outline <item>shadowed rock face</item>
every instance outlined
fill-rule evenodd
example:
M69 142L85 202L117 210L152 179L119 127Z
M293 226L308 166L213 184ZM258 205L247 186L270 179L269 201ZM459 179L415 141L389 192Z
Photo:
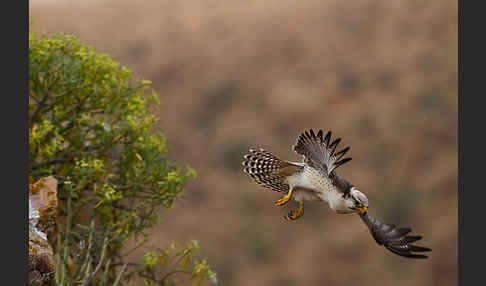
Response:
M53 251L47 240L40 236L35 232L29 230L29 285L49 285L54 277L55 265L54 256Z
M57 200L57 181L53 176L43 178L38 181L30 180L29 189L29 285L49 285L54 277L55 265L53 250L48 240L49 237L52 236L56 218Z

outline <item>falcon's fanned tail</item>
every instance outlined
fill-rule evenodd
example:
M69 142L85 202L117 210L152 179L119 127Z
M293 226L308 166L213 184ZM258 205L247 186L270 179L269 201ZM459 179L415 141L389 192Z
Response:
M351 158L347 158L341 159L350 148L349 146L336 153L336 149L341 140L341 137L331 142L331 131L328 131L324 138L323 135L323 131L320 129L316 135L312 129L308 130L299 135L293 148L295 152L304 156L304 161L314 168L324 168L329 176L333 170L334 170L345 163L351 160Z
M264 149L254 150L250 149L250 153L244 156L245 160L241 164L246 167L242 170L257 183L265 187L278 192L289 192L289 185L284 182L286 177L302 169L304 167L298 164L285 161L280 159Z
M380 245L382 245L390 251L398 255L410 258L427 258L426 255L413 253L416 252L427 252L432 250L427 247L417 246L410 244L421 239L421 236L406 235L411 232L411 228L398 228L393 224L384 223L372 217L366 212L363 213L360 213L360 217L367 226L376 242Z

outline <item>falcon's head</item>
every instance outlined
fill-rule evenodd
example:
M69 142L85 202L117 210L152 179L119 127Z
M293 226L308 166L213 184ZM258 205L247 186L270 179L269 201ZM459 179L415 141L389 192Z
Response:
M369 204L367 197L355 187L353 185L350 190L348 200L349 200L348 204L350 205L349 208L354 211L358 213L367 211Z

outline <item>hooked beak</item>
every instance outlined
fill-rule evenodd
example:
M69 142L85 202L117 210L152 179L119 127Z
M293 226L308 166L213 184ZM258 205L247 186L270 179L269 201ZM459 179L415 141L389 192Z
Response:
M367 211L368 209L368 207L363 205L363 206L357 208L358 211L363 212Z
M368 207L364 205L360 204L356 206L351 209L361 212L366 212L368 209Z

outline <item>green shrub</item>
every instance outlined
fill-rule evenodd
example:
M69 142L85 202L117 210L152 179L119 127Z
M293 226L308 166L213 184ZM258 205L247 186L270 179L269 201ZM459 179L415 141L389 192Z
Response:
M100 262L104 239L108 241L104 254L105 261L110 261L111 267L102 266L100 273L106 273L105 278L92 276L89 285L102 285L114 282L117 277L118 266L123 265L128 243L141 247L147 239L147 232L158 220L161 206L170 209L188 179L195 176L195 171L188 167L184 168L178 167L167 158L166 140L161 132L154 130L157 118L147 109L158 107L158 94L152 90L150 81L134 79L130 70L113 61L109 55L96 53L93 48L85 45L76 36L60 34L50 35L29 33L29 111L30 175L36 179L53 174L58 181L58 191L60 203L58 207L60 240L52 244L69 250L69 257L64 257L63 265L70 265L62 278L63 285L82 283L76 278L85 263L84 258L89 256L94 268ZM193 242L179 251L172 247L146 253L141 262L128 264L122 282L136 275L144 277L146 285L152 282L168 286L175 275L170 275L161 281L155 274L154 267L160 263L159 270L190 273L189 279L197 281L216 279L205 260L198 261L192 256L198 251ZM167 266L169 251L172 258L184 262L181 269L173 269ZM68 199L71 206L69 227L65 222ZM92 236L91 247L87 248L90 232ZM92 221L97 230L89 232Z

